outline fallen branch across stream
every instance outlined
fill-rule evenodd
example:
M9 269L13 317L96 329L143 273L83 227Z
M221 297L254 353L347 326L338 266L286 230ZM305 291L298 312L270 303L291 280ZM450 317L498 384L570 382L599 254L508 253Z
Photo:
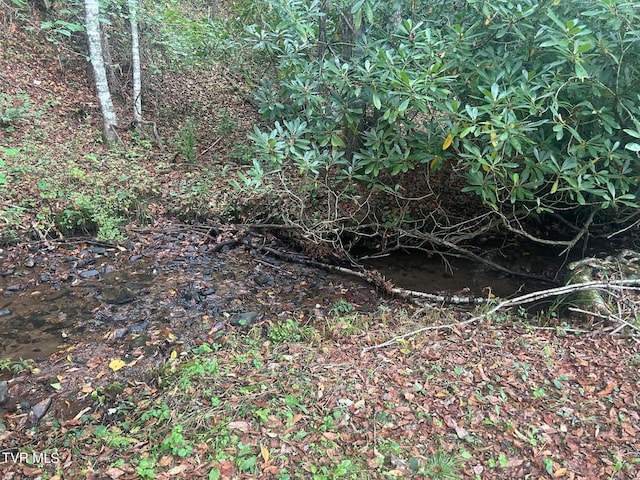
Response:
M486 312L482 314L463 321L441 325L423 327L392 338L383 343L361 349L361 355L372 350L381 348L392 345L399 340L405 339L416 335L426 331L452 328L456 328L482 320L499 311L505 309L534 302L546 298L571 294L582 291L595 290L640 290L640 279L627 279L625 280L615 280L607 282L595 281L573 284L556 288L533 292L507 300L503 300Z
M361 271L316 261L300 255L280 251L270 247L262 245L250 245L251 247L285 260L339 273L356 277L362 279L371 284L378 289L388 294L405 299L405 300L415 298L435 303L452 304L464 304L469 305L486 303L488 299L480 297L453 295L445 295L433 294L400 288L393 285L391 281L385 279L380 273L375 270L365 270Z

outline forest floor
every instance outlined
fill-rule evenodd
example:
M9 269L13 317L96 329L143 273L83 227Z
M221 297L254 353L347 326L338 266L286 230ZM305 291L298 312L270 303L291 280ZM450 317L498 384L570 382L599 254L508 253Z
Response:
M38 322L21 318L13 305L29 301L43 313L48 302L83 303L75 315L47 313L42 323L59 337L54 352L34 363L1 355L6 374L0 385L0 474L2 479L270 478L587 479L640 479L640 349L637 340L562 319L536 323L520 312L499 312L475 323L461 324L484 307L467 308L402 302L357 281L270 256L258 247L272 240L226 222L242 218L245 200L224 182L248 159L242 142L257 117L231 73L221 68L204 77L186 72L156 85L159 97L150 99L151 117L163 108L182 109L174 124L166 119L156 125L166 144L156 146L154 136L120 132L127 147L117 155L106 151L99 140L99 112L86 67L68 51L21 29L7 16L1 18L0 80L5 95L23 115L1 129L0 151L2 238L9 243L1 249L0 342L5 352L28 333L11 330L11 324L34 328ZM435 328L379 348L382 343L426 325ZM107 242L79 235L83 230L114 238ZM202 120L192 129L184 119L196 116Z

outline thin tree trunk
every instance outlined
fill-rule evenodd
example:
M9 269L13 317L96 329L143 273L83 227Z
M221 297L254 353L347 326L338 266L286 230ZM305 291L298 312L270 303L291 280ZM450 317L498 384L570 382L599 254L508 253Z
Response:
M137 0L129 0L128 3L129 8L132 42L133 85L133 105L134 121L137 127L140 127L143 120L142 113L141 80L141 72L140 57L138 24L137 11Z
M361 32L361 28L356 29L355 24L355 18L350 7L344 7L341 11L340 19L342 48L342 62L350 63L353 56L353 52L359 39ZM344 140L346 145L345 152L346 158L351 159L358 146L359 137L355 132L356 125L351 125L346 115L343 122ZM356 107L353 101L350 105L351 108Z
M116 64L113 61L111 53L108 30L111 26L100 24L100 30L102 51L102 55L108 83L112 96L117 93L122 99L124 90L122 84L119 79L114 68Z
M86 25L90 56L94 74L95 83L103 118L104 130L104 137L105 141L110 148L118 142L118 137L115 128L117 125L117 119L110 92L105 69L101 40L99 20L99 0L85 0Z
M318 36L318 53L317 55L319 60L322 61L327 47L326 17L329 9L329 0L325 0L320 7L320 11L322 15L319 17Z

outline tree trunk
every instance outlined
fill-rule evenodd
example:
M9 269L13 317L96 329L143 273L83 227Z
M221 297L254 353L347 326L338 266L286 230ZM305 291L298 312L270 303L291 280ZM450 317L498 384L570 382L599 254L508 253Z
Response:
M139 43L139 37L137 11L137 0L128 0L132 41L132 54L133 76L133 106L134 120L136 127L140 127L143 119L142 116L141 78L140 54Z
M318 36L318 53L317 55L319 60L322 61L328 44L327 43L326 18L329 8L329 0L325 0L320 7L320 12L323 14L319 17Z
M117 120L107 79L102 49L99 19L99 0L85 0L86 25L90 56L93 69L96 88L103 118L104 132L104 137L106 144L110 147L114 146L118 141L118 137L115 128L117 125Z
M345 7L340 11L341 25L342 56L341 61L350 64L352 59L354 50L358 41L360 40L361 28L356 28L355 23L355 18L353 13L351 7ZM345 147L345 157L349 159L353 158L353 153L357 150L360 139L358 134L356 133L357 125L351 125L346 115L343 122L343 127ZM351 102L350 108L355 108L355 102Z

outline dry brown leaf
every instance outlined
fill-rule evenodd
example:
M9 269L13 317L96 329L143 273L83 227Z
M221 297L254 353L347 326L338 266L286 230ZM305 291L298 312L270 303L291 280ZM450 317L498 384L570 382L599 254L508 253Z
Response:
M268 461L270 457L269 450L262 444L260 444L260 450L262 458L264 462L268 462Z
M602 397L611 394L616 387L617 387L617 383L615 382L609 382L606 387L596 394L600 397Z
M566 468L560 468L556 470L553 475L553 478L560 478L566 475L568 471L568 469Z
M115 479L119 478L120 477L126 473L124 471L120 469L115 467L111 467L105 472L110 478Z
M189 465L181 464L170 469L167 473L168 474L173 476L182 474L182 473L191 468Z
M457 436L461 439L466 438L464 437L468 436L468 431L462 427L460 427L457 423L452 417L448 416L446 417L445 418L445 424L456 431Z
M239 430L244 433L247 433L250 429L250 425L248 422L244 421L231 421L228 426L232 430Z

